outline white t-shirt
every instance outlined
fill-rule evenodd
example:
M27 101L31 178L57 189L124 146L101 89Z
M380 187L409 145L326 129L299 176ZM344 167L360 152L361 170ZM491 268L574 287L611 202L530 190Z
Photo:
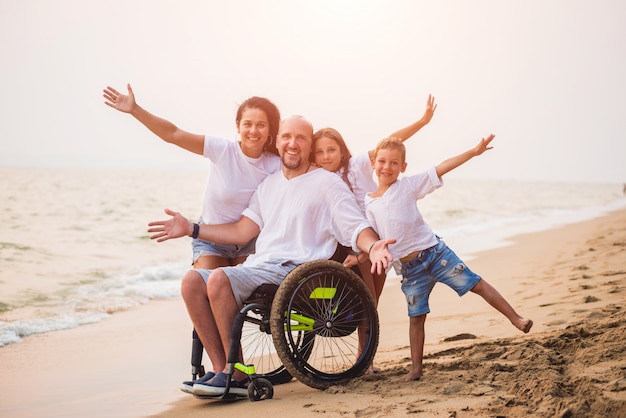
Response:
M367 193L373 192L377 189L377 185L373 177L373 170L368 152L367 152L351 157L349 162L347 178L350 183L352 190L363 213L365 213L365 209L364 198ZM339 170L338 175L343 176L343 170Z
M257 187L268 175L281 169L281 161L277 155L265 152L258 158L251 158L246 156L241 149L239 142L217 137L205 136L204 145L204 156L211 161L205 190L202 214L201 219L204 224L215 224L232 223L239 220L244 209L248 206L250 199Z
M437 243L436 237L432 230L425 222L415 202L443 185L443 181L437 175L435 167L431 167L424 172L398 179L381 197L375 198L366 195L365 200L367 218L374 229L378 232L379 236L390 239L394 238L398 241L388 247L395 261L416 251L420 251L431 247Z
M287 180L281 171L268 176L264 182L260 184L243 214L259 226L260 232L256 242L256 253L249 256L243 264L252 266L265 262L279 263L287 261L297 264L320 259L329 259L334 253L338 243L356 249L356 239L361 231L370 226L359 208L353 195L346 184L335 174L321 168Z

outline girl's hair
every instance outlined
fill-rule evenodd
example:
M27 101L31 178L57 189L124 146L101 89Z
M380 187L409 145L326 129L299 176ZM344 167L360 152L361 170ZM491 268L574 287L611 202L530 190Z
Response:
M323 128L315 132L312 138L313 140L312 152L310 158L313 163L315 159L315 145L318 139L325 137L335 141L339 147L341 156L339 171L342 171L341 176L344 181L350 188L352 191L352 187L348 179L348 171L351 154L343 138L339 132L332 128L329 127Z
M280 121L280 113L276 105L267 98L254 96L244 101L239 107L236 114L236 123L238 127L243 113L246 109L259 109L265 113L269 124L269 137L264 146L264 150L273 154L278 155L278 151L276 147L276 139L278 132Z
M374 159L378 154L379 150L384 149L396 150L400 151L401 155L402 163L404 163L406 159L406 149L401 139L390 137L382 140L378 143L374 151Z

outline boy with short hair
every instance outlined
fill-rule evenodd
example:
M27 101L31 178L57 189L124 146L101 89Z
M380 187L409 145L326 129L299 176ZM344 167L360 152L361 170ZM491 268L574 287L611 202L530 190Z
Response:
M404 381L418 380L422 375L422 366L424 343L424 327L426 316L429 312L428 298L436 282L442 282L456 291L459 296L471 291L481 296L492 306L508 318L514 326L527 334L534 322L520 316L495 288L469 269L460 259L432 230L425 222L415 202L443 185L442 176L490 148L494 135L490 135L473 148L415 175L398 178L406 169L406 151L402 142L393 138L382 140L376 147L372 165L378 180L378 190L366 195L365 200L367 218L380 236L393 237L398 241L389 248L394 260L401 262L402 290L406 297L410 322L410 338L412 370L403 377Z

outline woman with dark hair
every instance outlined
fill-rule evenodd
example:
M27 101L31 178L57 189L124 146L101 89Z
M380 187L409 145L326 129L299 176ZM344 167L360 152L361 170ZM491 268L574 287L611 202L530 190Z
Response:
M149 112L137 104L130 84L127 84L128 94L124 95L109 86L104 91L105 104L119 111L130 114L161 139L193 153L201 155L210 160L209 174L205 189L202 213L192 235L193 267L199 269L213 269L241 264L254 251L256 238L244 245L222 244L198 239L199 224L221 224L234 223L240 219L258 185L270 174L280 170L282 165L276 146L276 139L280 122L280 111L270 100L262 97L250 97L239 106L235 120L239 141L233 141L223 138L186 132L172 123ZM219 344L207 344L217 333L217 329L199 328L195 329L213 365L217 369L194 381L184 381L180 389L187 393L193 393L193 384L210 380L219 370L225 352ZM185 291L184 281L181 285L181 293L187 307L199 297L207 297Z
M268 99L261 97L251 97L243 102L238 108L235 121L240 141L233 141L223 138L186 132L172 123L149 112L137 104L131 85L127 84L128 94L125 95L110 87L103 90L107 105L119 111L130 114L161 139L196 154L202 155L210 160L209 176L206 184L202 212L199 223L218 224L235 222L241 218L243 210L247 207L253 193L266 176L281 169L281 162L275 145L280 119L280 113L277 107ZM193 254L192 264L195 268L214 269L219 267L240 264L250 254L254 252L254 240L244 246L216 244L194 238L192 242Z

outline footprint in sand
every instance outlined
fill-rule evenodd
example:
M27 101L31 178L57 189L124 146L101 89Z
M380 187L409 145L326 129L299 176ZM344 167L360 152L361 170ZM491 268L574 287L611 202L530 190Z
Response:
M611 294L617 293L619 293L621 292L621 288L617 286L614 286L607 292ZM611 284L613 283L609 284L607 285L613 285Z
M475 339L477 338L475 335L467 333L463 333L450 337L444 338L443 341L445 342L449 342L463 340L471 339Z

